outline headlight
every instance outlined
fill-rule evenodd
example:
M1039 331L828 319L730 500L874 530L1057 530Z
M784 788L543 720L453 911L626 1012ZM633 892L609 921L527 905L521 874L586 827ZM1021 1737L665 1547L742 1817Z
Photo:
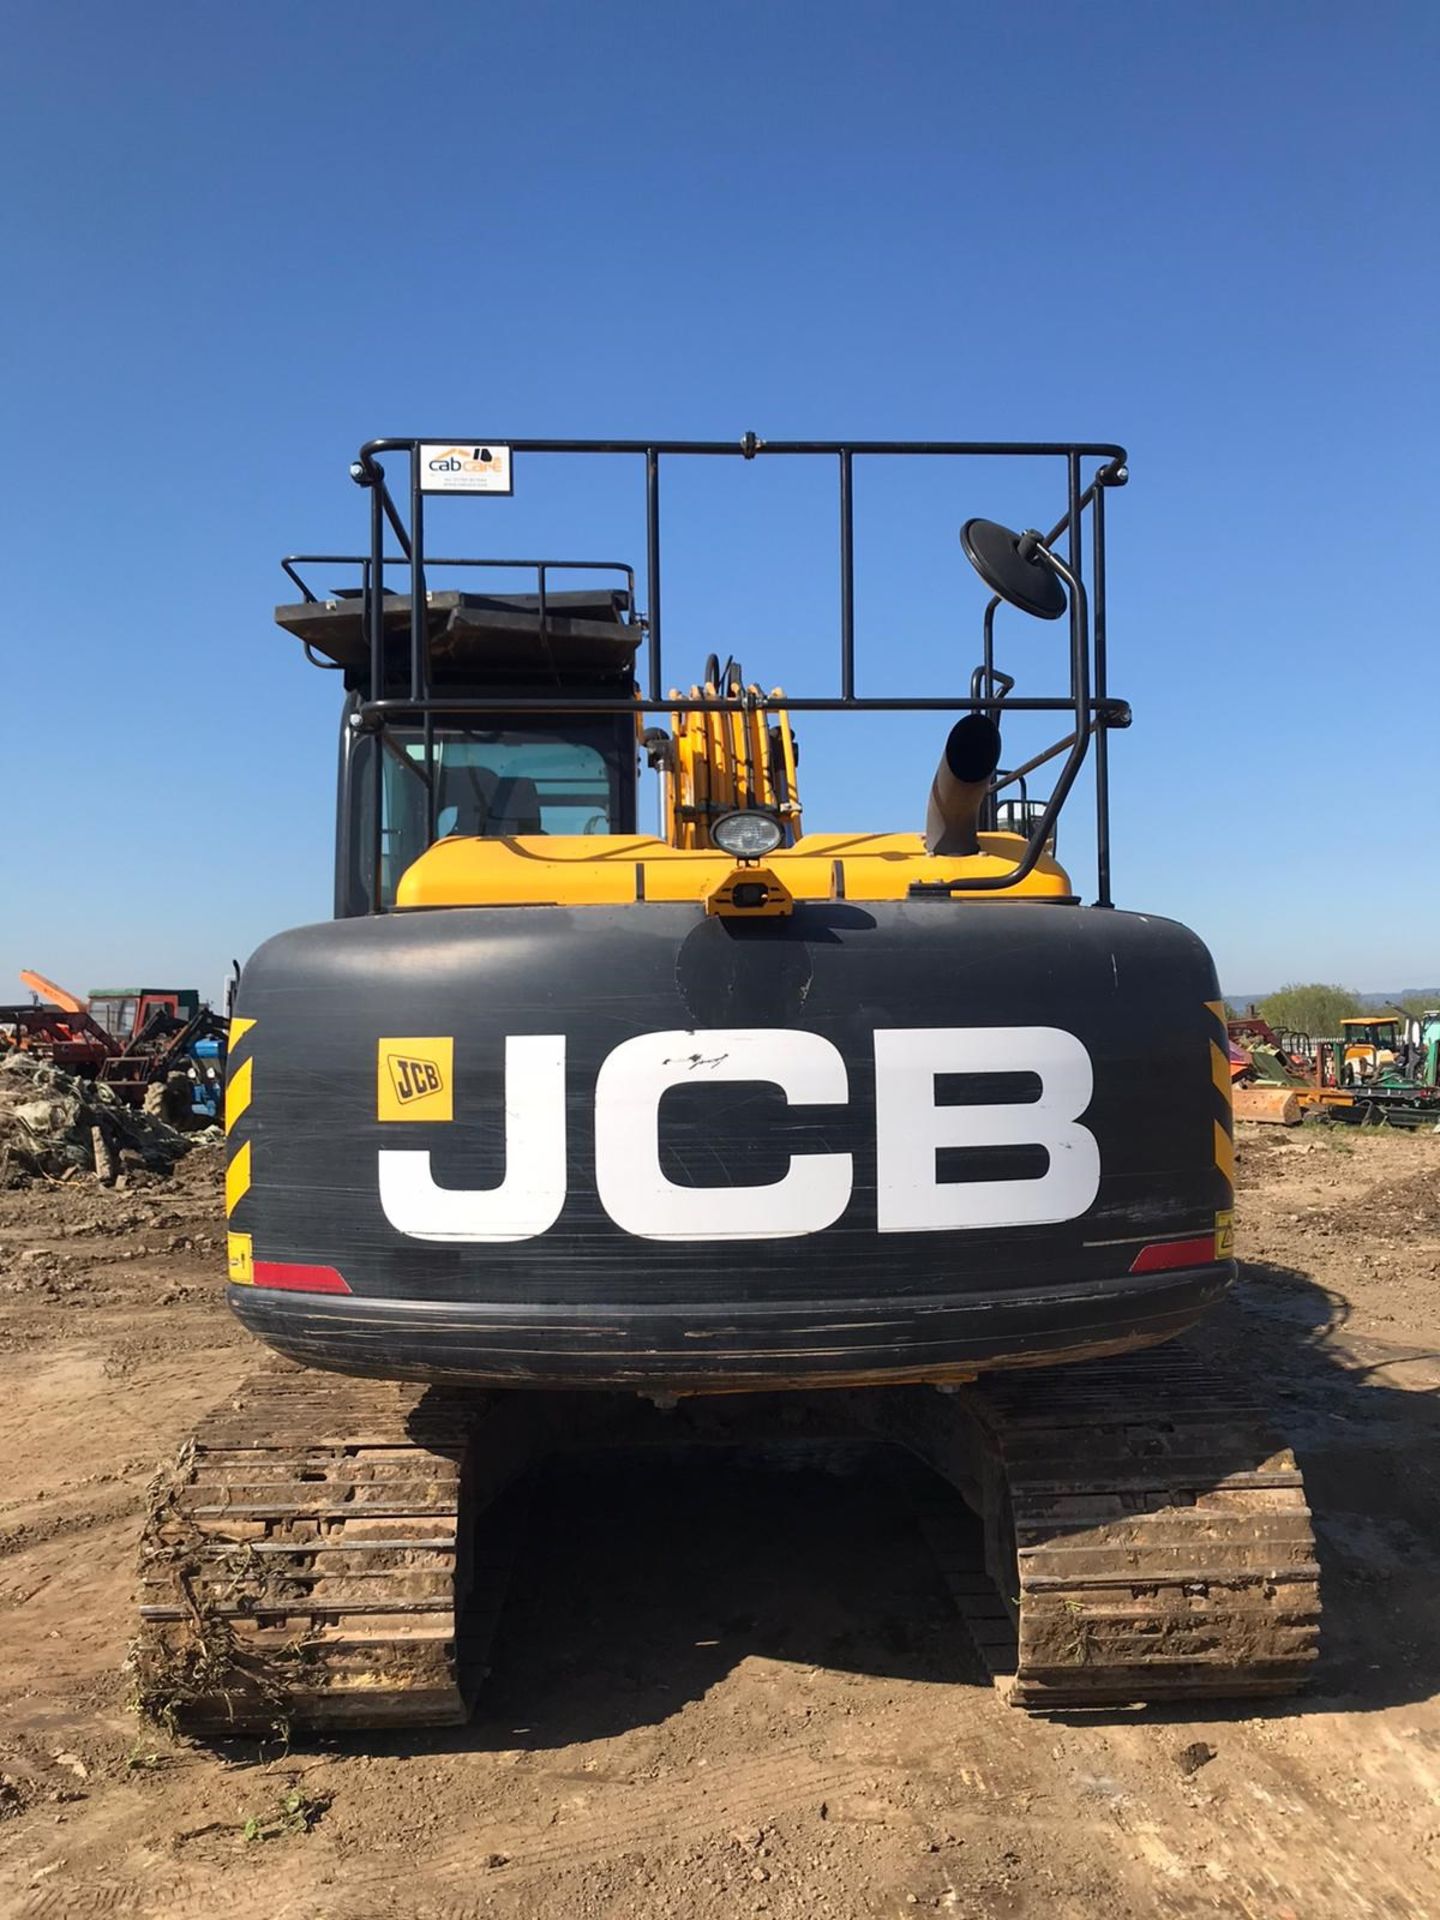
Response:
M781 824L772 814L757 810L736 810L720 816L711 826L711 838L716 846L737 859L759 859L771 854L780 844L784 834Z

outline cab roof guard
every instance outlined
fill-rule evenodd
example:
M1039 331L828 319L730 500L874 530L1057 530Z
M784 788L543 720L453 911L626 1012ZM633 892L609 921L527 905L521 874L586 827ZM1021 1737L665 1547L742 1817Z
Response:
M663 670L660 519L662 462L671 458L809 457L834 461L838 480L840 611L838 695L785 695L783 705L792 712L903 711L1069 713L1072 731L1019 769L997 776L995 791L1065 753L1050 799L1030 825L1025 852L1010 874L969 879L963 891L995 891L1014 886L1035 867L1094 738L1096 766L1097 906L1111 906L1107 730L1130 725L1129 706L1108 694L1105 592L1105 493L1128 480L1125 449L1115 444L1086 442L766 441L749 432L738 441L490 439L514 460L542 455L629 455L644 465L646 527L646 606L635 618L647 639L647 692L641 697L490 694L481 697L437 697L432 690L426 613L423 447L457 445L456 437L377 438L366 443L350 467L351 477L370 494L370 553L362 558L364 618L370 646L370 697L357 706L356 725L381 734L392 721L425 721L424 777L434 806L433 719L485 713L731 711L756 704L752 695L666 695ZM1013 680L995 667L993 621L1002 596L993 593L984 614L982 661L965 696L860 696L855 691L854 548L854 465L860 459L896 456L1054 459L1063 469L1065 511L1032 545L1044 547L1046 564L1068 587L1070 686L1064 697L1012 697ZM409 686L402 694L387 692L385 568L408 570L410 610ZM533 568L538 576L539 635L544 638L549 571L584 565L575 561L470 562L430 559L432 566L481 564ZM408 464L408 522L397 506L380 455L403 454ZM373 901L379 901L382 754L377 753ZM305 556L290 556L281 564L308 598L309 590L293 569ZM1086 581L1084 523L1089 514L1089 577ZM387 527L402 553L386 555ZM597 569L630 572L620 563L594 563ZM1065 559L1052 550L1064 536Z

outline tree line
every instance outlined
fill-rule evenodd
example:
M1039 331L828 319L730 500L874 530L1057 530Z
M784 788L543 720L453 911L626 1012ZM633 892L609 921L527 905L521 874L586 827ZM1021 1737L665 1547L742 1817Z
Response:
M1273 1028L1295 1030L1315 1036L1332 1036L1338 1033L1341 1021L1348 1017L1370 1014L1379 1017L1388 1011L1419 1015L1435 1004L1435 996L1413 995L1394 1001L1388 1008L1365 1008L1357 990L1339 985L1319 983L1290 983L1259 1001L1257 1011ZM1245 1011L1226 1004L1229 1017L1241 1017Z

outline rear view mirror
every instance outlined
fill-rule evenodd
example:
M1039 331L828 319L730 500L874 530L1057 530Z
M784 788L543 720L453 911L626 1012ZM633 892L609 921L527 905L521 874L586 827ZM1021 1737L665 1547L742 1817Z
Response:
M1044 549L1041 535L1032 531L1020 535L993 521L971 518L961 529L960 540L967 557L989 589L1011 605L1036 617L1049 620L1062 617L1067 610L1067 597L1059 576L1039 556Z

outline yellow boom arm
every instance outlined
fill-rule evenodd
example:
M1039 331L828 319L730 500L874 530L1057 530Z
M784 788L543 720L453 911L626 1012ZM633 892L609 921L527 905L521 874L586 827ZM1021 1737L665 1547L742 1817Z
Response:
M691 697L747 698L752 704L736 711L672 712L673 737L666 770L666 839L681 850L710 850L710 828L716 817L739 808L762 808L776 815L786 827L785 844L793 844L802 831L795 742L787 710L767 705L759 685L745 685L740 667L729 661L722 670L712 655L703 687L691 688Z

